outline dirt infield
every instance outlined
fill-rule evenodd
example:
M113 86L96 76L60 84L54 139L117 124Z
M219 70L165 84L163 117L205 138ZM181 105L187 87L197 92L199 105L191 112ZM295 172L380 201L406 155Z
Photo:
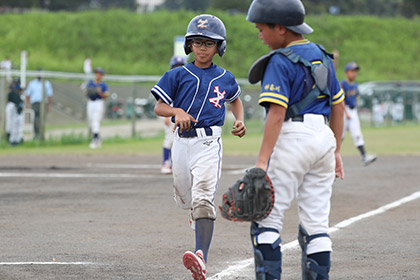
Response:
M187 212L178 209L172 199L171 177L159 174L160 158L155 156L16 156L0 157L0 279L191 279L189 272L181 265L184 251L193 249L194 232L188 227ZM379 214L372 216L340 229L332 234L334 245L331 279L420 279L420 256L419 252L420 236L420 198ZM332 202L331 225L370 211L419 191L419 175L420 157L380 157L378 161L369 167L363 167L358 157L345 157L346 179L342 182L336 182ZM253 279L253 266L247 266L220 278L214 276L231 266L253 257L249 239L249 225L244 223L231 223L220 218L216 221L215 234L209 256L208 275L214 279ZM226 188L236 180L243 169L253 165L255 157L225 157L221 183L218 192L217 203ZM283 279L300 279L299 250L291 249L283 253ZM286 215L282 239L284 245L296 239L297 232L297 212L294 204Z

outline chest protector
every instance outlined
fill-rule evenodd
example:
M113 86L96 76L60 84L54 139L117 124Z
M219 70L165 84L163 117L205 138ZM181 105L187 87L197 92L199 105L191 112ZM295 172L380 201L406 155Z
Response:
M328 57L333 58L333 55L325 51L324 47L317 45L322 52L322 61L318 60L311 62L295 53L289 48L283 48L275 50L255 61L250 70L248 79L251 84L255 84L262 80L268 63L272 56L276 54L281 54L288 58L292 62L296 64L300 64L304 66L306 76L305 81L305 91L301 100L293 104L289 105L286 111L286 120L299 115L302 111L316 100L320 96L326 96L331 107L331 93L329 89L331 81L331 65Z

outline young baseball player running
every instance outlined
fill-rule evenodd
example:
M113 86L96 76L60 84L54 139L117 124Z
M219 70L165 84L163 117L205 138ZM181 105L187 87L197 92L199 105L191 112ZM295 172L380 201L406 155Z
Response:
M164 75L151 91L158 101L155 108L156 115L167 117L171 117L174 123L175 131L172 153L174 185L174 198L179 207L186 210L191 210L192 218L195 223L195 240L196 244L194 252L187 251L183 257L184 266L191 271L194 279L205 279L207 257L212 236L216 210L214 203L215 195L220 177L222 158L222 150L221 127L224 123L225 117L225 102L229 102L236 120L233 125L232 134L241 137L245 135L246 130L243 120L243 110L242 103L239 97L241 90L234 77L230 72L217 66L212 63L213 57L218 53L222 58L226 48L226 30L222 21L215 16L203 14L195 17L189 23L185 37L184 49L186 54L193 53L195 60L187 65L170 70Z
M92 140L89 146L92 149L100 148L102 143L99 135L100 131L100 126L102 118L104 114L105 99L109 96L108 88L106 84L102 81L104 74L104 69L99 67L94 69L94 80L89 81L86 86L87 98L88 98L87 107L88 124L90 129L93 136Z
M249 79L252 84L261 81L261 91L259 102L267 111L264 134L256 166L266 171L272 181L275 191L275 204L269 216L261 221L251 223L251 235L254 252L256 279L261 280L281 279L281 244L280 233L283 227L283 218L292 201L296 197L300 222L298 238L302 251L302 271L303 279L328 279L330 264L331 241L328 235L330 203L333 183L336 177L345 177L340 154L340 147L343 123L343 103L344 95L337 80L331 57L322 47L304 39L303 34L310 34L314 30L304 22L305 9L300 0L254 0L249 8L247 20L254 23L259 32L259 38L273 51L256 61L250 71Z
M170 174L172 173L172 169L171 150L173 142L173 130L174 126L169 117L166 117L164 122L165 126L164 130L165 134L163 144L163 161L161 169L161 173L164 174ZM186 58L181 56L173 56L170 60L170 69L172 69L183 66L186 64Z
M345 67L346 80L341 81L341 86L345 93L345 110L344 127L342 139L344 140L345 135L348 130L353 138L354 145L358 148L362 157L362 163L366 166L373 162L377 159L376 155L367 154L364 145L364 141L361 129L360 121L358 116L357 107L357 98L359 94L358 87L357 83L355 81L357 77L360 67L354 62L349 62Z

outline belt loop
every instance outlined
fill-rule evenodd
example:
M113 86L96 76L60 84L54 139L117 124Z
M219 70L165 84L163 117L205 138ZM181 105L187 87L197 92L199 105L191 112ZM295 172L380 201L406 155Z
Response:
M203 138L205 137L205 133L204 128L196 128L197 136L199 138Z

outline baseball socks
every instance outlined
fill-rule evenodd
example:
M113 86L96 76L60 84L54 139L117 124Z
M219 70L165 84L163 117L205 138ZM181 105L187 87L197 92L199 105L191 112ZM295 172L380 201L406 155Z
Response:
M212 237L213 233L214 224L214 220L205 218L201 218L203 219L197 219L195 222L195 231L196 247L195 251L202 250L205 262L207 262L207 257Z
M357 146L357 147L359 150L361 154L361 155L363 159L366 155L366 153L364 145L360 145L362 146Z
M170 161L171 151L171 149L163 148L163 163L168 162Z

